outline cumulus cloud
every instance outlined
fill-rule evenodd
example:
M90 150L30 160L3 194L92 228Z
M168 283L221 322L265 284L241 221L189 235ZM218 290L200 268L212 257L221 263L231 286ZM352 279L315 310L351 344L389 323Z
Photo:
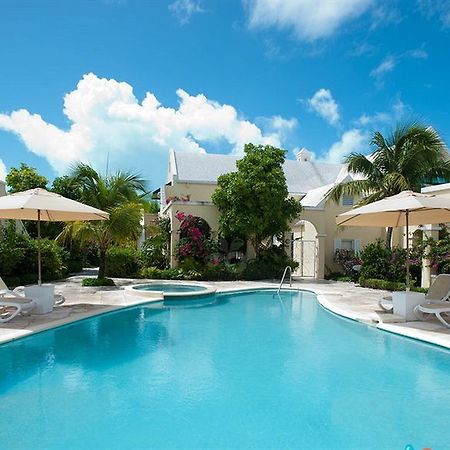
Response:
M308 101L309 106L320 116L332 125L336 125L339 121L340 117L339 108L337 104L332 95L330 90L322 88L317 91Z
M7 172L6 167L3 161L0 158L0 180L4 181L6 177Z
M226 142L234 153L241 153L245 143L281 145L281 130L294 126L292 119L272 118L273 130L266 134L254 123L241 118L234 107L211 100L204 95L192 95L181 89L177 89L179 104L178 108L163 107L153 93L147 92L141 103L136 99L131 85L111 79L100 78L91 73L84 76L78 83L76 89L65 95L63 111L70 124L69 129L61 129L46 121L40 116L23 109L7 114L0 114L0 128L18 135L30 151L45 158L58 173L63 173L75 161L89 162L103 168L108 156L111 167L122 168L138 167L145 171L166 171L168 149L183 152L206 152L205 145L222 145Z
M365 131L357 128L352 128L342 134L341 138L337 142L333 143L326 154L323 158L326 162L341 163L344 157L352 152L363 152L368 148L369 136Z
M274 28L292 30L295 36L301 40L312 41L330 36L345 23L360 16L367 11L372 4L374 0L243 0L248 16L248 25L254 29Z
M204 10L199 2L194 0L177 0L169 4L168 8L174 17L178 20L181 25L184 25L189 23L193 15L205 12Z

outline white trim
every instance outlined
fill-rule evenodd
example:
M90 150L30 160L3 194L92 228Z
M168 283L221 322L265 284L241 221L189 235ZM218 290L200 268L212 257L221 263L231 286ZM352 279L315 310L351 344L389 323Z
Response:
M431 186L430 186L422 188L421 191L423 193L427 193L438 192L444 190L450 190L450 183L445 183L437 185Z

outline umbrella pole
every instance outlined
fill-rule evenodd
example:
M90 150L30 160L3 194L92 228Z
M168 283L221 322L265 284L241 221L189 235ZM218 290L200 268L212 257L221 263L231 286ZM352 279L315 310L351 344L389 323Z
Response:
M409 245L409 210L406 210L406 291L410 291L410 264Z
M38 212L37 231L37 236L38 240L37 244L38 248L38 284L40 287L42 283L41 274L41 246L40 237L41 239L40 232L41 210L39 208L37 211Z

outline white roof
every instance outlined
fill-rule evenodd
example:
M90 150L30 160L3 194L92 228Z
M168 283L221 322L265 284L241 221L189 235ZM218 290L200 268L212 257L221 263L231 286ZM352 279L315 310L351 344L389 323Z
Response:
M334 182L309 191L301 200L302 207L307 207L314 208L319 206L325 199L327 194L335 185Z
M215 154L181 153L175 152L170 155L169 164L169 181L174 179L180 182L215 184L219 176L236 170L236 161L243 156ZM314 189L334 183L344 167L342 164L335 164L312 161L306 161L286 160L284 164L284 171L286 178L289 191L292 194L305 194Z

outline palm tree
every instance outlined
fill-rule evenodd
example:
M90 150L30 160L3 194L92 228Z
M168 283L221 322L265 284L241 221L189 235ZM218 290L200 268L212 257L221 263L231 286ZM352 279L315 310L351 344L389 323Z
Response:
M447 148L437 132L433 128L417 123L399 125L387 138L379 132L375 132L370 144L376 148L369 157L355 151L347 156L344 161L348 166L348 171L361 177L357 179L337 184L328 194L328 198L338 203L342 195L361 196L359 206L371 203L389 196L397 194L405 190L410 190L418 192L426 185L446 182L450 181L450 162ZM386 247L390 247L392 232L392 228L388 228L386 239Z
M79 188L80 201L110 213L110 220L95 222L75 222L67 225L59 236L60 240L72 239L79 240L82 244L95 243L99 249L99 266L98 279L105 277L107 249L114 244L122 244L137 239L141 230L141 211L147 202L146 182L138 175L120 171L112 175L103 176L88 164L78 163L72 170L70 176L76 181Z

